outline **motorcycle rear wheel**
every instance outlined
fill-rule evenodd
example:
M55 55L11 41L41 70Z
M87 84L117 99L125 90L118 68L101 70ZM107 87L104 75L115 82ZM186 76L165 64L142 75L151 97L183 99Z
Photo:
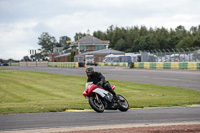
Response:
M119 102L119 110L123 112L127 111L129 109L129 105L128 102L123 96L119 95L118 94L119 98L119 99L123 100L123 102L119 100L118 104Z
M104 112L104 110L105 108L103 103L100 97L98 100L97 97L94 95L89 98L89 103L92 108L97 112L100 113Z

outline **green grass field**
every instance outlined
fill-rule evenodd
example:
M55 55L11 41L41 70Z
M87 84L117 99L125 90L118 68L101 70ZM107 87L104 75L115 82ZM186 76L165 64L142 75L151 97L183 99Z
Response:
M9 70L11 69L5 68L0 68L0 70Z
M22 71L12 70L12 71L0 69L0 114L20 113L39 112L44 112L63 111L67 109L83 109L90 108L88 100L83 97L82 93L85 89L86 77L79 77L37 72ZM147 84L128 82L123 81L109 80L111 84L116 85L116 92L123 95L128 101L130 106L135 108L140 107L158 107L175 106L195 104L200 104L200 92L182 88L163 86Z

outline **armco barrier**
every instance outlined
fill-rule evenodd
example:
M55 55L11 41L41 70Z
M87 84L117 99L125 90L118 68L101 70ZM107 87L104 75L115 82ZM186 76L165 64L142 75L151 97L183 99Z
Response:
M100 62L99 61L98 66L121 66L128 67L128 63L126 62L119 62L121 63L115 62L104 62L106 63L102 62Z
M78 68L79 66L78 62L49 62L48 65L50 67L60 67L73 68Z
M179 69L194 70L200 70L200 62L135 62L134 65L130 65L134 67L133 68L149 69Z

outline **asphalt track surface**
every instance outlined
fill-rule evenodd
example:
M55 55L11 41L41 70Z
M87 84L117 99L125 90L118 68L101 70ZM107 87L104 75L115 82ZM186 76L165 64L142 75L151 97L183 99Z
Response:
M127 112L113 111L106 111L103 113L97 113L93 111L75 112L38 113L22 114L18 114L0 115L0 131L16 130L33 129L53 128L70 127L75 127L80 126L80 127L101 125L100 126L120 124L141 124L164 123L191 122L200 122L200 106L192 106L190 107L175 107L140 109L131 109ZM96 71L102 72L106 79L124 80L126 81L146 83L164 85L180 87L191 89L195 90L200 91L199 83L200 83L200 71L192 71L170 70L150 70L130 69L123 67L95 67ZM64 75L85 76L84 68L64 68L42 67L20 67L6 67L17 70L22 70L44 72L55 73Z
M200 106L195 106L193 107L168 107L164 108L142 109L131 109L127 112L113 111L106 111L103 113L97 113L93 111L79 112L67 112L51 113L53 112L47 113L42 113L22 114L0 115L0 131L11 130L34 129L51 128L74 127L96 126L96 125L100 126L125 124L142 124L165 123L175 123L200 122Z
M200 71L198 70L191 71L187 70L159 70L153 69L149 70L145 69L130 69L127 67L122 67L102 66L96 66L98 67L94 67L96 71L98 71L102 73L106 78L106 79L110 79L126 81L142 83L154 84L161 85L178 87L190 89L200 91ZM86 76L85 73L85 68L65 68L45 67L28 67L12 66L8 67L9 68L17 70L24 70L31 71L44 72L60 74L65 75L82 76Z

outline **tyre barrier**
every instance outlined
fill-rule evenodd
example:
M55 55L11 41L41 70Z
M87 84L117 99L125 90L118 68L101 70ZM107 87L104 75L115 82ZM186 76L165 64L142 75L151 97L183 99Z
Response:
M161 62L136 62L133 64L129 66L133 66L130 68L135 68L150 69L179 69L194 70L200 70L200 62L163 62L165 63Z
M100 62L99 61L98 66L121 66L128 67L128 63L126 62L119 62L121 63L115 62L109 62L103 63L105 62Z

